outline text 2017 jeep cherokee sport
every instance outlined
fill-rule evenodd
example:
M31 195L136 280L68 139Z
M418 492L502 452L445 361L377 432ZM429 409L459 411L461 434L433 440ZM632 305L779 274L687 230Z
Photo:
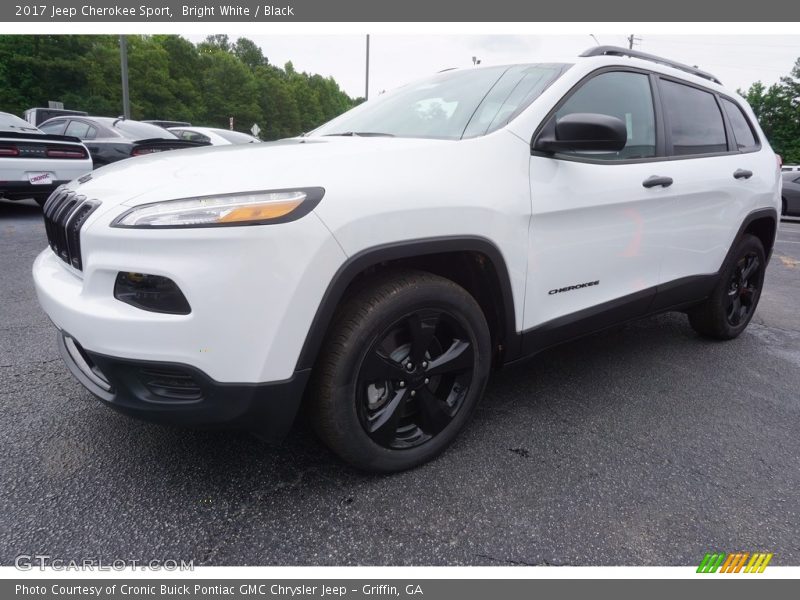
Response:
M303 137L267 144L177 151L121 162L54 191L44 210L49 245L32 267L41 305L59 329L62 354L73 375L111 407L147 419L201 426L215 424L248 427L274 439L286 434L302 402L320 436L341 457L360 468L390 472L420 464L445 449L468 419L484 390L491 367L524 358L552 345L637 317L670 310L685 311L698 333L723 340L739 335L755 313L776 231L781 200L779 163L747 104L705 72L656 57L612 47L597 47L570 64L532 64L447 71L365 103Z

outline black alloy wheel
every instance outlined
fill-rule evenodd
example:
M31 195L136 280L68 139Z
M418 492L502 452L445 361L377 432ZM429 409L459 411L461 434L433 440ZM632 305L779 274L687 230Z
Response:
M763 272L760 259L755 252L749 252L738 261L728 286L728 299L726 311L726 316L729 324L733 327L737 327L743 322L749 320L755 308L755 302L760 292L763 281Z
M687 311L690 323L694 330L706 337L721 340L730 340L741 334L747 326L754 315L761 293L765 277L766 259L763 245L759 238L751 234L745 234L731 250L728 257L720 270L718 281L708 298Z
M381 333L369 349L359 370L356 387L358 416L364 430L373 441L385 448L398 449L412 448L423 444L438 434L451 422L463 405L471 384L474 354L469 334L454 316L444 311L427 309L411 313L398 320Z
M317 434L336 454L357 468L375 472L395 472L415 467L437 456L452 442L469 419L482 395L488 380L492 359L490 331L481 306L469 292L451 280L424 271L397 269L375 275L361 282L341 303L314 368L304 408Z

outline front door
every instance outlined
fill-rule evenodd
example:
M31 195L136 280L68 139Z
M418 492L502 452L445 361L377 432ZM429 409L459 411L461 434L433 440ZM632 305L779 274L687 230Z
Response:
M667 184L650 185L651 176L658 175L666 162L654 102L655 79L646 73L633 70L607 70L591 76L573 90L553 115L557 120L571 113L597 113L617 117L627 125L628 142L622 151L610 153L575 152L532 156L530 162L532 209L529 240L529 262L523 327L534 335L526 335L526 350L565 339L602 327L608 319L619 320L645 313L658 285L665 246L669 238L668 221L673 204L673 189ZM557 329L557 340L550 335Z

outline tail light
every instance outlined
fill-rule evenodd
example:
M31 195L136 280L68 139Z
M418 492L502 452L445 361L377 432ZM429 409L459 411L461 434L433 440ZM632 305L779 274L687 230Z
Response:
M132 153L132 156L139 156L144 155L161 152L161 150L156 148L135 148Z
M81 148L70 148L66 149L58 148L48 148L45 155L49 158L80 159L86 158L86 152Z
M0 156L19 156L19 149L14 146L0 146Z

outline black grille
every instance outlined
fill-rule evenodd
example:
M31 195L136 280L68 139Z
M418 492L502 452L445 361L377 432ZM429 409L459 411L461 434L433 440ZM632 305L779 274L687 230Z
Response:
M45 227L50 247L63 261L77 269L82 271L82 263L80 243L80 229L88 217L97 207L99 203L95 201L88 201L85 196L79 195L72 191L59 187L51 195L44 206L43 210Z
M165 367L146 367L139 370L140 381L146 386L153 395L161 399L178 402L194 402L202 399L203 395L200 387L191 373L179 368Z

